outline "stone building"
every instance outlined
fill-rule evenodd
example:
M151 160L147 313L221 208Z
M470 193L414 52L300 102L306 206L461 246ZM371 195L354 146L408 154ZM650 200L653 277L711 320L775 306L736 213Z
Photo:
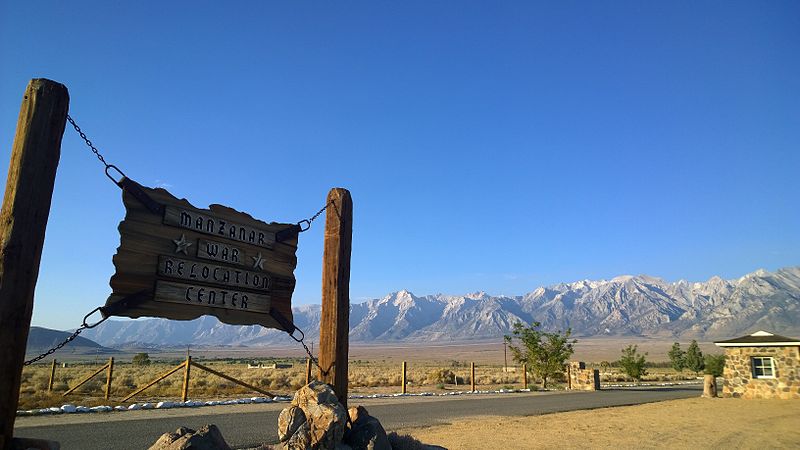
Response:
M600 390L600 383L599 370L595 369L587 369L584 362L570 362L567 366L567 372L568 390L588 390L593 391Z
M724 376L722 397L800 399L800 340L777 335L762 330L750 335L714 343L725 349L726 360L723 375Z

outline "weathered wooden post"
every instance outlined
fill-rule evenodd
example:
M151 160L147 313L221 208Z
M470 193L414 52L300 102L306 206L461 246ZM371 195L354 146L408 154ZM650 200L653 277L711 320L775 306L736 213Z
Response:
M111 385L112 381L113 369L114 359L115 358L111 357L109 359L107 373L107 380L105 394L105 399L108 400L110 396Z
M524 363L522 367L523 373L523 389L528 389L527 369L527 365L525 364Z
M191 361L191 356L187 355L184 365L184 375L182 389L182 401L186 402L188 398L188 394L190 375L190 369L192 364Z
M471 391L474 392L476 391L475 372L475 363L471 361Z
M306 385L310 383L311 382L312 368L312 362L310 358L307 358L306 367Z
M402 373L401 378L402 390L402 394L406 394L407 392L407 362L403 360L402 365Z
M349 289L352 229L352 200L348 190L341 188L334 188L328 193L324 245L322 288L322 301L319 362L322 370L318 379L332 385L340 402L346 407L348 390L349 314Z
M18 401L21 377L33 306L33 301L56 172L60 157L61 142L66 122L69 100L67 88L61 84L47 79L33 79L28 84L22 102L11 154L6 188L0 218L0 349L0 365L5 373L0 379L0 449L10 449Z
M50 376L48 384L48 392L51 392L53 386L56 367L56 363L58 362L54 358L52 362Z

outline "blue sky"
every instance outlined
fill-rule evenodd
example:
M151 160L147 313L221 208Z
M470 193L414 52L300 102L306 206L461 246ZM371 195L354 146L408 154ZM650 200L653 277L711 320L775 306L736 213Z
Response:
M761 267L771 270L800 263L800 209L797 205L800 177L800 2L304 2L44 2L33 11L20 1L0 5L0 105L0 172L5 173L23 89L31 77L46 77L65 83L71 94L70 112L109 160L142 185L161 186L201 207L220 202L268 221L295 222L316 212L331 186L347 187L355 200L351 296L357 302L406 288L417 294L485 292L512 295L557 282L645 273L669 279L705 280L714 274L733 279ZM75 133L66 130L36 296L33 324L59 328L76 327L86 312L105 302L119 236L116 227L124 215L119 192ZM319 302L322 250L321 223L301 236L294 305Z

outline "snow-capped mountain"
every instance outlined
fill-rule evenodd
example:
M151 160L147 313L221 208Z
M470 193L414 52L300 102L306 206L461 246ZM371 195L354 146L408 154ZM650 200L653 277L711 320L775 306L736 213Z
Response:
M523 296L497 297L481 292L462 296L430 295L418 297L404 289L381 298L350 306L350 337L352 342L420 341L454 341L496 338L508 333L515 322L541 322L545 330L563 330L571 328L575 336L613 336L636 335L708 339L728 338L765 328L781 334L800 336L800 266L769 272L760 270L735 280L724 280L715 276L705 282L666 282L662 279L644 275L634 276L626 275L607 280L585 280L539 288ZM106 321L95 329L87 330L83 335L105 346L183 345L242 346L291 343L285 333L256 326L233 326L221 324L214 317L205 317L186 322L157 319L130 321ZM319 338L320 305L294 307L294 321L311 341Z

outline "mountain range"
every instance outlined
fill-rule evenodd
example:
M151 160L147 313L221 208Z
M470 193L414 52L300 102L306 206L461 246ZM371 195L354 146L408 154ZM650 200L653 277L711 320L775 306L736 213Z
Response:
M585 280L542 287L521 296L492 296L484 292L458 296L438 294L418 297L404 289L381 298L350 305L350 342L374 343L403 341L420 342L437 342L496 339L509 332L515 322L540 322L543 329L552 331L570 328L576 337L619 336L642 336L707 340L735 337L761 329L792 336L800 336L800 267L790 267L771 272L759 270L734 280L713 277L705 282L669 281L645 275L634 276L626 275L607 280ZM163 319L124 321L110 320L82 334L106 347L228 346L291 345L292 341L281 331L254 326L234 326L221 324L216 318L207 316L191 321L171 321ZM304 305L293 308L294 323L304 331L308 340L318 340L321 310L319 305Z

